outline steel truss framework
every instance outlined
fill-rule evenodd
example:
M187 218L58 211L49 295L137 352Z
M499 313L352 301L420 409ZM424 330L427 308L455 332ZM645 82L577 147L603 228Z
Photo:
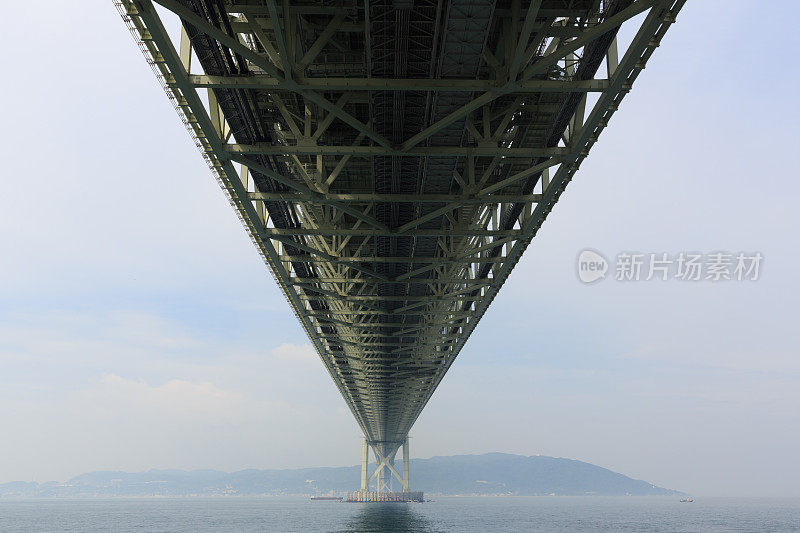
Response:
M387 456L382 455L380 447L375 445L364 438L362 446L361 473L361 481L360 492L368 492L372 481L376 480L377 492L382 493L392 492L392 476L399 481L403 492L410 492L409 462L409 439L407 435L402 445L403 455L403 476L398 472L394 465L395 461L396 450ZM376 466L371 475L369 473L369 451L371 447L375 453Z
M675 19L685 0L387 0L366 2L339 0L155 0L115 0L120 12L285 295L378 457L393 457L451 364ZM635 37L618 53L617 29L635 17ZM177 15L181 22L173 40L162 20Z

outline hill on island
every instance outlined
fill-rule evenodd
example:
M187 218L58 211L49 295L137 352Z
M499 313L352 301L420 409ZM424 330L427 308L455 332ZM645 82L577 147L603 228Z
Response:
M604 468L581 461L543 456L526 456L498 453L433 457L428 459L411 459L411 487L429 494L458 495L480 494L487 495L558 495L565 496L588 495L677 495L682 493L628 477ZM356 490L359 486L360 466L270 470L249 469L230 473L212 470L152 470L136 473L101 471L82 474L66 482L35 483L31 482L15 482L0 484L0 497L144 496L285 495L315 494Z

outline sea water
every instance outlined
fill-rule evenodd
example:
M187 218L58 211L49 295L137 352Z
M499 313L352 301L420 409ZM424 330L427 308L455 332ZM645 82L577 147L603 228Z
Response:
M427 503L381 503L361 504L287 497L222 497L212 498L49 499L0 500L0 532L48 532L67 531L154 532L265 531L288 532L326 531L335 532L448 532L536 531L573 532L585 531L662 532L781 532L800 531L800 499L752 499L698 498L692 503L680 503L678 498L642 497L438 497Z

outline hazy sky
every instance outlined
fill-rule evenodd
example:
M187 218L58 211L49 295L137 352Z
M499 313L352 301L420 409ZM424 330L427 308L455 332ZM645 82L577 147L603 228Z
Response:
M800 350L797 345L798 247L798 71L794 55L800 44L792 16L794 2L770 2L769 39L753 31L753 20L763 20L763 6L750 2L690 1L437 391L412 432L412 457L498 451L577 458L664 486L706 495L800 494ZM360 450L359 429L109 0L72 3L69 9L53 9L53 2L23 2L0 21L3 112L0 234L0 480L60 480L96 469L202 468L233 469L358 464ZM576 254L588 246L612 257L620 252L759 251L765 256L759 281L718 283L653 282L580 284L575 273Z

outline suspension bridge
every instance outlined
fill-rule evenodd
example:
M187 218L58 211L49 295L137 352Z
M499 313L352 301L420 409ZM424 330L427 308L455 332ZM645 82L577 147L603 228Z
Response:
M113 0L131 33L282 291L363 432L360 501L373 500L388 492L392 475L410 495L409 470L408 434L427 402L663 38L686 0ZM403 448L403 473L395 467L395 456ZM369 472L369 450L375 457L375 468Z

